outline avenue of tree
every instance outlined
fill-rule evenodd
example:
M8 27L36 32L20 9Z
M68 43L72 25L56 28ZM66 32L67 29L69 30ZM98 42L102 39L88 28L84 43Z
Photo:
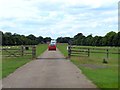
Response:
M112 31L110 32L109 32L104 36L94 36L94 37L91 35L85 36L81 33L79 33L72 38L68 37L58 37L57 40L58 43L67 43L77 45L92 46L120 46L120 32L117 33ZM43 38L42 36L37 37L31 34L27 36L23 35L20 35L15 33L13 34L9 32L3 33L4 32L0 32L2 37L2 43L3 47L5 45L36 45L40 43L46 43L51 41L51 37L47 37Z

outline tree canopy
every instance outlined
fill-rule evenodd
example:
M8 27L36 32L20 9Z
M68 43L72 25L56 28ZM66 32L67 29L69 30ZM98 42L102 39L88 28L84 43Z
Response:
M109 32L104 36L94 36L93 38L92 34L91 34L87 36L85 36L81 33L79 33L72 38L68 38L67 36L68 39L65 41L64 41L66 37L60 37L57 38L57 42L62 43L66 43L71 42L71 44L76 45L92 46L120 46L120 32L117 33L112 31L110 32Z
M27 36L23 35L15 34L17 33L11 34L13 33L7 32L5 33L1 32L2 38L2 45L36 45L40 43L46 43L46 42L51 40L51 38L49 37L44 38L41 36L37 37L31 34Z
M68 37L58 37L57 40L58 43L66 43L76 45L92 46L120 46L120 32L117 33L112 31L110 32L109 32L104 36L94 36L93 38L92 34L91 34L87 36L85 36L81 33L79 33L72 38ZM0 30L0 34L2 37L2 42L0 41L1 44L4 45L36 45L40 43L46 43L51 41L52 40L51 37L47 37L43 38L44 37L40 36L37 37L31 34L27 36L14 33L15 34L13 34L9 32L4 33L1 31Z

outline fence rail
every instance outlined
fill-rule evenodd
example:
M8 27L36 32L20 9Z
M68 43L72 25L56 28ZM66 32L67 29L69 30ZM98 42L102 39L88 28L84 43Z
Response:
M2 56L5 57L15 57L26 56L30 55L33 57L31 58L36 58L36 46L34 45L23 45L25 46L21 45L23 46L3 46L0 51L2 51Z
M89 48L85 47L87 48L78 46L72 46L70 45L67 47L68 51L68 57L70 58L72 56L85 56L90 57L90 53L102 53L106 55L106 58L109 58L109 54L120 54L119 50L117 50L111 51L111 49L105 48Z

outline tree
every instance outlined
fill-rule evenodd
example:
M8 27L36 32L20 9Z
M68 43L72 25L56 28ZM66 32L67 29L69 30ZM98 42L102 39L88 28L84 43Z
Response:
M71 39L70 37L58 37L57 40L58 43L69 43Z
M113 46L113 39L116 34L116 33L112 31L108 33L105 35L105 37L107 46Z
M93 39L92 34L87 36L85 41L85 45L89 46L93 45L92 44Z
M2 33L4 32L0 31L0 45L3 45L2 40L3 42L3 38L2 38L4 34Z
M119 32L114 36L113 41L113 46L120 46L120 32Z
M46 43L51 41L51 37L45 37L44 40L45 44Z
M3 43L6 45L14 45L14 41L11 33L10 32L6 32L4 35L3 39Z
M67 43L77 45L95 46L120 46L120 32L117 33L112 31L110 32L108 32L105 36L101 37L103 36L97 36L93 37L92 35L85 36L81 33L79 33L72 38L68 37L58 37L57 40L58 43ZM37 37L31 34L27 36L14 33L15 34L13 34L9 32L3 33L1 30L0 32L0 36L2 36L2 45L36 45L40 43L46 43L51 41L51 37L47 37L43 38L42 36ZM1 41L0 43L1 45Z
M31 34L31 35L26 36L17 34L15 32L12 36L12 33L8 32L4 33L3 32L2 39L2 45L34 45L39 44L39 42L35 36Z
M118 42L117 46L120 46L120 32L119 31L117 36L118 36L117 40Z
M44 38L42 36L40 36L38 37L37 38L38 45L40 43L44 43Z
M102 37L100 36L95 36L94 38L93 36L93 41L92 45L95 46L101 46L102 44L102 40L101 42Z
M83 45L85 38L84 40L85 36L81 33L78 33L78 34L74 36L74 44L79 45Z

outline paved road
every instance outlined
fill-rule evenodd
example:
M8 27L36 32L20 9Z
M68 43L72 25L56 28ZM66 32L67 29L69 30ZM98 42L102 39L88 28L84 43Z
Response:
M3 79L3 88L96 88L96 86L82 74L80 70L73 64L68 60L64 59L64 56L58 51L60 50L54 51L48 51L46 50L39 58L41 59L34 60L30 62L18 69L13 73L11 74L7 77ZM48 59L48 58L52 58L53 59Z

